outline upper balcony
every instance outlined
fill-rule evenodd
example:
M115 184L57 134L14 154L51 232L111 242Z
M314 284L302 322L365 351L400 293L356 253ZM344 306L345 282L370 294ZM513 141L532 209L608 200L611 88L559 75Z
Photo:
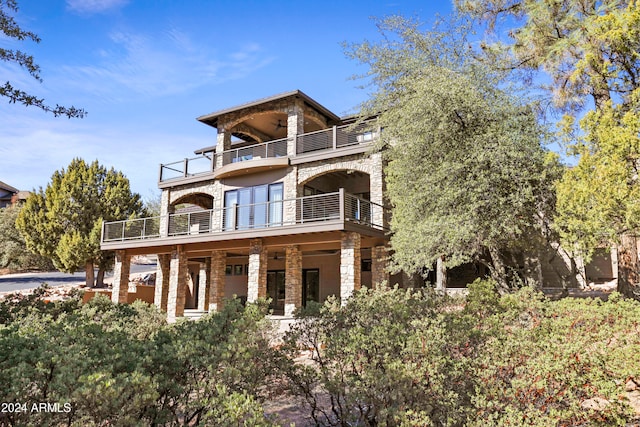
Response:
M329 231L357 231L363 234L373 236L384 236L388 230L385 225L388 213L383 206L345 192L342 188L338 192L246 205L234 205L223 208L171 214L162 216L107 222L103 223L101 242L101 248L105 250L160 246L170 244L210 242L228 240L322 232Z
M219 153L213 151L205 152L200 156L160 165L159 182L160 188L212 179L229 177L242 174L259 172L268 169L287 167L291 164L297 164L363 153L369 150L372 142L379 136L379 129L373 128L374 122L367 122L355 127L351 125L335 126L331 128L298 135L293 138L284 138L251 145L244 145Z

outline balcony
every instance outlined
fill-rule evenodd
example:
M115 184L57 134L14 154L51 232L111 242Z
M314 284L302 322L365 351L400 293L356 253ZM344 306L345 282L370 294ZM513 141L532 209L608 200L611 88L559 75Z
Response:
M159 184L161 188L177 184L199 181L203 179L222 178L245 173L249 170L256 172L265 169L277 167L287 167L291 161L292 164L366 152L371 142L378 138L379 132L371 130L371 123L365 123L354 129L351 125L337 126L319 131L298 135L294 138L287 138L246 146L239 147L219 153L205 153L200 156L160 165Z
M339 192L247 205L234 205L229 207L145 218L108 222L103 223L101 243L102 249L118 249L126 247L162 245L171 242L190 242L196 240L200 242L244 238L249 235L255 237L305 233L347 229L367 232L374 235L384 235L387 230L385 226L386 210L383 206L347 193L341 188Z

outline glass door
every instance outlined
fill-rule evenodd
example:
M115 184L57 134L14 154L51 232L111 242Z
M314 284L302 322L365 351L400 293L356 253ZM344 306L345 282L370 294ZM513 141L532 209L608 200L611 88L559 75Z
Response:
M271 299L270 307L273 311L273 314L280 315L284 315L285 291L285 270L272 270L267 272L267 297Z
M320 302L319 295L319 269L303 269L303 288L302 303L306 308L307 301L311 301Z

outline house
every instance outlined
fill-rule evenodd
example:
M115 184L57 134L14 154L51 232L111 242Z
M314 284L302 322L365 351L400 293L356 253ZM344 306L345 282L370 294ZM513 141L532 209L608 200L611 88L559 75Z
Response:
M1 181L0 182L0 208L7 207L23 201L29 196L30 192L26 191L21 191Z
M356 124L354 117L339 117L301 91L296 90L201 116L198 121L217 130L216 144L195 150L195 157L160 165L158 186L162 191L161 216L103 223L101 249L116 251L112 300L119 303L127 300L130 258L135 255L158 254L155 304L167 312L169 320L184 316L185 309L218 310L226 299L235 295L252 302L262 297L271 298L273 313L289 315L309 301L322 301L332 294L345 299L362 286L371 286L389 279L386 272L389 215L384 200L383 156L370 150L380 131L374 121Z

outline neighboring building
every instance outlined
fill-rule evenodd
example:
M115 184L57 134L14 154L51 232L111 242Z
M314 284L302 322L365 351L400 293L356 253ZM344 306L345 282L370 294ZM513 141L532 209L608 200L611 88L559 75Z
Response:
M382 155L370 152L371 144L380 134L374 121L354 127L354 117L341 118L300 91L293 91L199 117L199 121L217 129L217 144L195 151L196 157L160 165L159 186L162 191L162 214L158 217L104 223L101 249L116 251L112 300L126 302L130 260L133 255L158 254L155 304L167 311L169 319L184 316L184 309L218 310L225 299L235 295L253 301L261 297L271 297L274 313L289 315L308 301L322 301L332 294L345 299L362 286L371 286L388 279L386 274L388 214L383 197L384 187Z
M20 202L24 202L29 195L31 193L27 191L21 191L1 181L0 182L0 209Z

